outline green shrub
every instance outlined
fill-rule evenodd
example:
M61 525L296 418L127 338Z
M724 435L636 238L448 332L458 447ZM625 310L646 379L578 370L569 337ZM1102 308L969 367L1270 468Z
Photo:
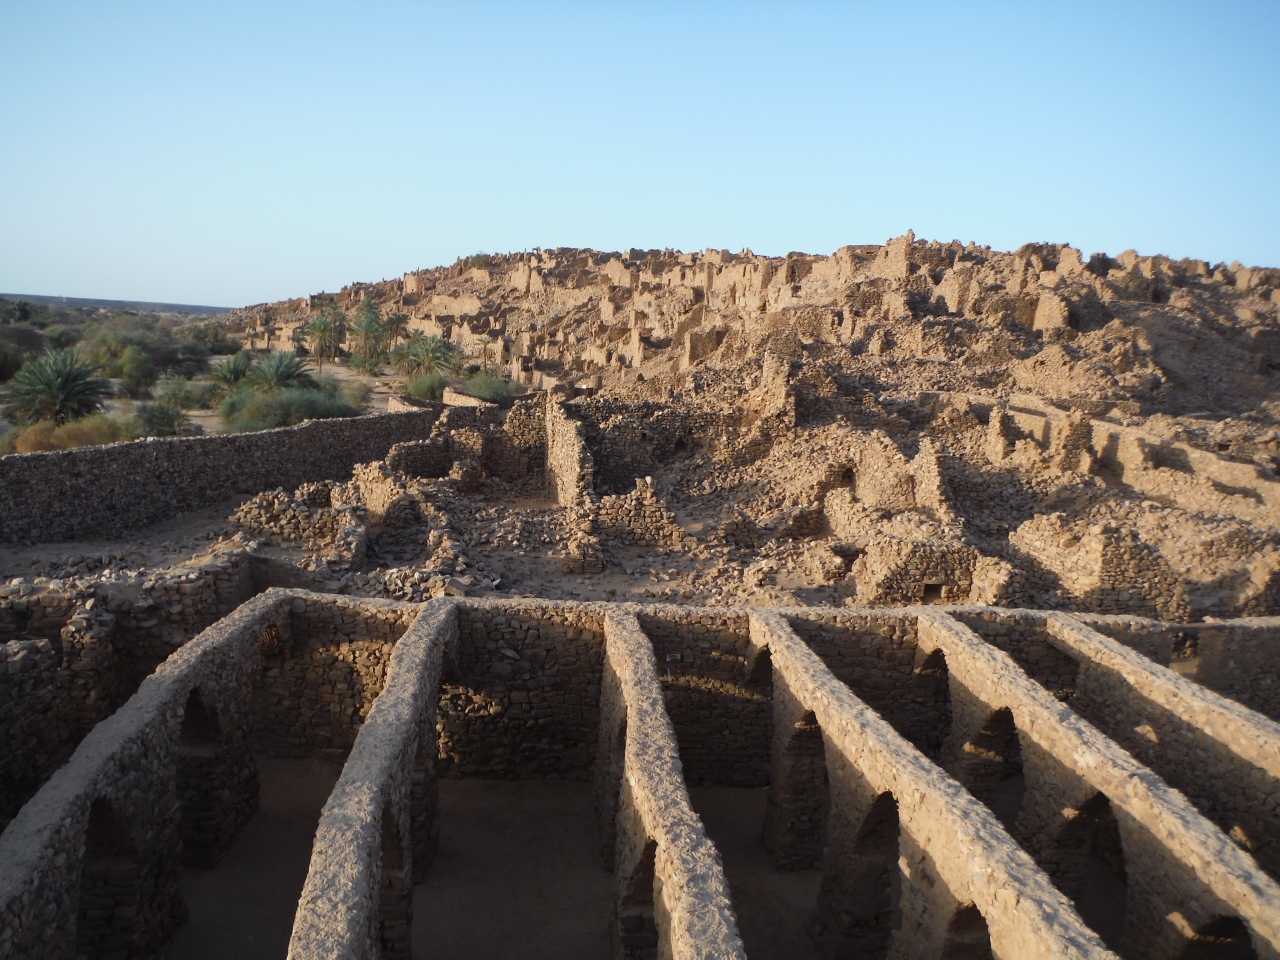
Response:
M384 357L379 355L354 355L350 362L350 368L368 376L377 376L381 375Z
M134 414L141 434L146 436L161 437L181 435L190 424L190 419L179 406L163 401L157 403L140 405Z
M51 349L67 349L80 341L83 332L81 328L58 326L52 326L43 331Z
M466 259L469 267L476 268L488 268L492 263L492 256L485 253L478 253Z
M157 396L158 403L182 410L199 409L210 409L222 389L219 383L207 381L194 381L175 379L164 384Z
M243 381L249 373L253 364L253 357L246 351L239 351L213 368L212 377L218 389L225 391L233 389Z
M448 381L440 372L433 372L419 377L408 382L405 389L412 396L422 400L433 401L440 401Z
M288 426L310 419L326 419L358 416L361 411L343 399L318 390L286 388L259 394L242 388L225 397L217 410L228 432L246 432Z
M286 389L317 390L317 382L306 369L306 363L296 355L283 351L277 351L268 355L252 365L244 378L244 383L255 391L263 393Z
M495 404L512 396L512 389L509 382L481 371L470 376L463 386L463 392L470 396Z
M339 389L338 396L352 406L363 412L367 406L373 389L371 382L367 380L345 380Z
M130 345L124 349L119 358L118 367L121 381L119 390L124 396L135 399L149 397L151 390L158 378L158 370L150 355L137 345Z

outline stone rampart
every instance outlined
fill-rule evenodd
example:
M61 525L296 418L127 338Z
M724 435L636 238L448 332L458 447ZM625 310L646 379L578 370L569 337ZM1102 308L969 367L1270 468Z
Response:
M0 541L54 541L111 535L164 520L185 511L207 507L237 495L281 487L292 489L308 481L345 478L355 464L382 458L394 443L426 438L442 409L439 404L411 412L309 422L292 427L246 434L146 440L62 451L0 456Z

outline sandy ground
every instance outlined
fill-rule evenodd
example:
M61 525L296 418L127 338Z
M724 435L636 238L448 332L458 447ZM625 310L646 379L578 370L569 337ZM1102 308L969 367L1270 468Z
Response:
M417 960L535 960L608 958L613 877L600 866L590 784L580 782L448 780L440 782L441 847L425 882L414 889L413 957ZM180 879L190 914L169 952L172 960L205 960L233 956L247 960L277 960L285 954L320 812L341 770L331 761L260 759L261 808L227 856L213 869L183 868ZM762 789L702 788L693 790L693 802L722 854L748 954L755 960L805 960L816 955L806 930L816 904L818 871L779 873L771 869L758 836L765 803Z
M7 543L0 544L0 580L23 577L29 581L39 575L58 575L58 569L50 571L43 565L52 564L55 568L64 567L68 559L90 559L98 567L106 557L116 567L159 569L182 563L205 552L228 526L228 518L247 497L239 496L204 509L182 514L157 524L114 537L30 545Z
M816 960L821 955L809 935L809 926L815 915L821 872L817 870L774 871L760 839L765 807L765 790L758 788L691 788L691 801L721 854L747 957L753 960Z
M412 956L417 960L554 960L573 958L608 960L613 877L600 866L591 784L579 781L445 781L440 783L440 849L425 882L415 889Z
M306 877L314 834L321 811L341 771L341 765L321 759L259 759L258 764L260 783L260 808L231 850L213 869L182 868L180 882L190 915L171 946L169 960L219 960L233 956L242 960L279 960L286 955L296 907Z

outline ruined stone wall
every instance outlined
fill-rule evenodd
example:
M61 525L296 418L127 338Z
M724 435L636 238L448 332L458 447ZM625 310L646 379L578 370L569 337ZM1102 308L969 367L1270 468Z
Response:
M0 675L6 696L0 697L0 726L25 733L11 738L8 750L0 754L0 824L6 823L97 724L111 714L174 649L257 593L246 554L234 551L201 568L164 580L143 583L140 599L134 591L98 584L91 595L69 583L9 585L0 610L8 627L22 627L22 639L0 644L11 673Z
M580 503L592 496L595 486L595 462L585 443L583 425L571 415L564 404L548 398L546 410L546 469L548 492L556 502L567 507Z
M446 437L434 437L427 440L406 442L394 445L390 450L386 458L386 464L392 470L408 477L436 478L447 476L452 462Z
M628 494L617 496L605 496L600 499L597 515L597 530L600 536L620 544L632 545L639 544L678 549L685 545L686 534L676 520L674 515L656 495L648 478L637 478L635 490Z
M247 533L278 537L287 542L304 543L317 552L323 552L326 562L336 567L348 567L358 564L364 559L368 539L367 512L359 506L330 506L327 489L306 491L305 487L299 489L293 498L282 490L263 492L250 499L236 509L231 518L232 525ZM323 504L309 502L304 495L309 492L313 501L319 499L321 493L325 494Z
M297 592L289 603L289 628L273 640L264 640L261 677L255 696L254 732L256 747L273 756L345 758L384 684L388 662L396 642L412 620L417 609L404 603L371 608L365 600Z
M594 489L600 493L623 493L629 490L637 478L656 474L661 465L701 449L714 447L727 426L721 414L692 406L661 404L653 402L625 402L605 397L571 402L572 415L584 424L584 437L596 467L593 477Z
M675 608L640 608L638 621L652 643L667 710L680 744L680 754L689 784L700 786L764 786L768 781L769 745L772 733L772 710L768 674L752 677L749 668L754 662L746 618L740 613L714 614L704 609L683 614Z
M1023 523L1010 537L1010 543L1060 579L1062 588L1087 609L1109 614L1121 611L1155 615L1172 620L1184 619L1191 613L1180 579L1155 547L1144 542L1133 528L1068 522L1062 514L1045 514Z
M781 739L774 751L772 819L766 822L766 843L785 863L786 847L802 836L815 812L822 819L825 850L814 935L823 951L835 955L879 955L889 948L892 955L907 957L1114 957L985 806L924 757L887 720L847 688L777 612L752 611L751 639L771 653L779 715L774 728ZM796 753L797 740L817 734L820 777L812 776L814 764ZM820 625L834 614L810 612ZM806 626L791 610L791 624Z
M865 552L854 563L849 575L856 581L859 605L888 605L906 603L964 602L970 598L974 569L978 559L977 551L963 542L953 539L910 540L891 536L873 538Z
M5 827L48 774L71 753L73 725L67 691L67 676L60 668L58 652L50 640L14 640L0 645L0 728L5 731L6 746L0 766L0 831Z
M837 613L827 610L819 613L791 612L786 622L838 678L927 756L936 757L950 724L950 707L945 683L924 664L924 656L918 652L915 615L908 613Z
M156 522L184 511L210 506L235 495L279 487L294 488L307 481L344 477L356 463L382 458L393 444L425 437L440 414L440 405L411 412L309 422L293 427L236 435L144 440L71 450L0 457L0 541L53 541L110 535Z
M308 874L295 918L289 949L289 957L381 957L407 960L411 953L413 883L422 880L435 854L438 841L435 768L437 697L443 664L457 640L456 609L447 601L428 604L401 638L390 660L385 697L379 698L360 733L318 824Z
M552 401L544 392L531 399L518 401L513 405L506 418L503 427L519 450L529 458L529 473L534 474L545 472L547 452L547 418L546 407Z
M1184 797L1042 688L1006 654L958 622L933 611L921 611L918 618L919 647L944 659L952 702L952 729L941 755L949 771L969 787L975 761L1001 759L990 738L1002 715L1015 735L1024 791L1014 812L1006 811L1014 835L1064 892L1079 900L1090 882L1083 872L1087 852L1079 846L1097 835L1096 817L1106 822L1127 890L1121 927L1108 934L1126 956L1177 957L1191 935L1219 916L1237 917L1252 930L1255 944L1276 943L1275 906L1280 906L1280 888L1213 823L1204 817Z
M1265 746L1280 737L1280 726L1147 661L1119 644L1065 616L1055 615L1044 621L1055 643L1081 655L1079 679L1070 706L1181 792L1273 876L1280 874L1280 829L1273 812L1280 801L1280 757Z
M0 837L0 939L11 957L46 960L76 955L162 957L175 928L186 917L177 880L184 846L192 862L216 855L256 806L256 777L247 743L251 699L264 630L283 625L285 612L277 595L251 601L179 651L145 682L130 702L96 727Z
M561 607L535 601L505 602L469 601L459 608L459 638L456 661L445 670L441 696L440 775L502 779L545 778L587 779L594 759L603 654L603 637L600 615L589 608Z

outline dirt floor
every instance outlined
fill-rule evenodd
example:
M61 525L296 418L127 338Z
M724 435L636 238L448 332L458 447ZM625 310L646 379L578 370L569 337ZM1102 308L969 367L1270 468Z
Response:
M585 782L447 780L440 782L440 850L425 881L415 889L412 956L417 960L544 960L608 958L613 876L601 867L591 787Z
M247 497L239 496L204 509L182 514L152 526L128 532L118 537L108 537L82 541L43 543L30 545L11 543L0 544L0 580L22 577L31 582L36 576L57 577L79 576L108 569L134 572L166 568L182 563L202 554L225 532L229 531L228 517Z
M231 956L242 960L281 960L286 954L297 905L307 873L315 830L323 807L341 771L341 765L320 759L272 759L259 757L257 761L260 781L260 808L226 856L212 869L183 868L180 883L190 914L169 951L170 960L220 960Z
M709 835L721 854L745 949L750 960L816 960L820 955L809 935L809 925L815 914L821 871L811 870L780 872L773 869L760 839L765 807L765 790L758 788L692 788L690 797Z

